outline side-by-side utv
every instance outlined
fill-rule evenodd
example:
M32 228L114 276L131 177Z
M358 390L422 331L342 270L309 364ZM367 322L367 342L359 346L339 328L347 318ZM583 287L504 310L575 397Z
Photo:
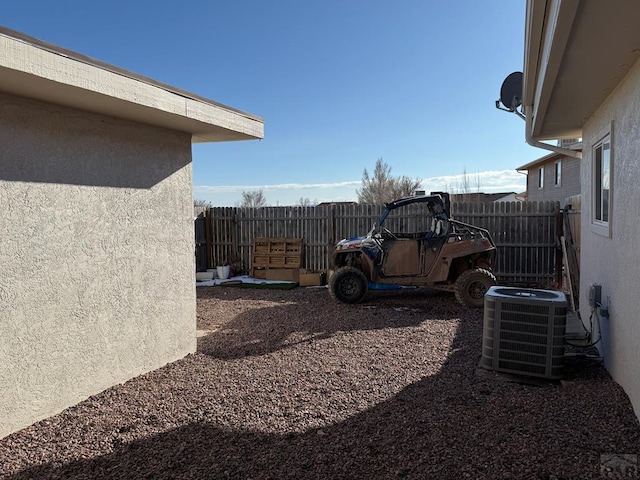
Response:
M496 247L490 233L485 229L454 220L449 214L449 196L446 192L404 198L388 203L379 220L366 236L341 240L336 246L331 259L333 273L329 281L329 289L332 296L345 303L359 303L365 296L370 286L376 288L393 285L427 287L455 292L457 300L470 307L483 307L485 292L497 282L492 270ZM423 209L425 217L420 223L422 231L410 232L392 231L385 227L385 222L413 204L424 204L427 208Z

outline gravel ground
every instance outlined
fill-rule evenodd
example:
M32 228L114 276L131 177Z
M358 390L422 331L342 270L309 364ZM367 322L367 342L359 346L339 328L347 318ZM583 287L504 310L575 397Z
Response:
M632 464L640 454L640 427L624 392L598 363L583 358L568 362L564 381L515 382L502 375L477 368L481 347L482 311L459 307L451 294L415 290L381 293L358 306L343 306L331 300L326 289L258 290L222 287L198 288L198 328L208 333L199 338L197 353L92 397L62 413L0 440L0 478L15 479L237 479L467 479L566 479L615 478L612 472L601 473L601 463L608 455L629 454Z

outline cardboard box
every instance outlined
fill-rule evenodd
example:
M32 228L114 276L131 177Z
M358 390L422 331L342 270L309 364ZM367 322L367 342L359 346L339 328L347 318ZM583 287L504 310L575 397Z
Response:
M320 286L324 284L324 280L325 276L324 272L313 272L301 271L299 277L299 286Z
M321 285L321 273L302 273L300 275L299 286L317 286Z
M266 274L266 280L272 280L292 282L300 282L300 269L296 268L287 268L279 269L269 268L265 270Z

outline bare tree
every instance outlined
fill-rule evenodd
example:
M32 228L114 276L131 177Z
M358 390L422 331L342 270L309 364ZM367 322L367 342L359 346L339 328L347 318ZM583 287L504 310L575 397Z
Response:
M264 191L260 189L261 190L245 191L241 191L242 199L238 206L243 207L252 207L254 208L267 206L266 198L264 195Z
M194 199L194 207L200 208L204 209L212 207L212 203L209 201L201 199Z
M471 187L469 178L467 174L466 167L463 171L463 172L458 185L458 189L460 193L465 194L471 193Z
M393 179L393 183L391 191L392 193L392 200L401 198L413 195L415 191L419 189L421 183L421 179L417 178L413 180L406 176L402 176Z
M476 173L472 179L468 174L466 168L463 171L461 178L458 184L457 193L462 195L466 198L470 200L475 196L474 200L479 201L481 194L481 185L480 174Z
M298 201L297 206L305 207L309 207L314 206L318 203L316 198L313 202L310 198L306 197L300 197Z
M391 167L379 157L375 165L374 171L371 177L366 168L364 169L361 188L356 191L359 203L368 204L380 204L387 203L399 198L410 196L420 187L421 179L417 178L413 180L406 176L394 177L391 174Z

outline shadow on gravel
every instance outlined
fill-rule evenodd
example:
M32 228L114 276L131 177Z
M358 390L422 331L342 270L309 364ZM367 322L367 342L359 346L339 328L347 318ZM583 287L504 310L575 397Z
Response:
M537 479L600 478L600 455L607 453L640 453L640 430L623 391L611 381L602 368L577 369L564 385L552 382L535 386L499 381L493 372L475 372L480 353L481 317L478 313L463 313L450 355L439 372L408 386L390 399L343 421L324 428L283 435L223 429L209 423L195 423L117 447L112 454L64 464L52 463L21 471L10 479L226 479L385 479L402 478L425 479L484 479L517 478ZM274 338L275 343L258 346L256 352L271 351L288 332L303 330L318 335L326 333L316 315L308 319L291 319ZM362 320L354 325L355 316L345 314L344 328L379 328ZM219 346L214 354L231 354L235 341L229 341L228 351ZM247 319L238 320L237 327L242 328Z
M367 298L371 301L355 305L339 304L339 317L336 319L336 309L323 309L324 302L336 302L326 291L317 290L308 296L300 296L295 303L255 309L242 313L227 321L214 332L198 339L198 352L220 359L230 359L263 355L300 344L329 338L339 332L361 331L413 327L425 321L458 318L465 308L457 304L452 294L423 289L414 289L400 292L382 292ZM451 302L437 302L437 311L433 311L434 306L428 300L451 296ZM254 294L256 299L265 300L264 293ZM245 298L252 299L249 291Z

